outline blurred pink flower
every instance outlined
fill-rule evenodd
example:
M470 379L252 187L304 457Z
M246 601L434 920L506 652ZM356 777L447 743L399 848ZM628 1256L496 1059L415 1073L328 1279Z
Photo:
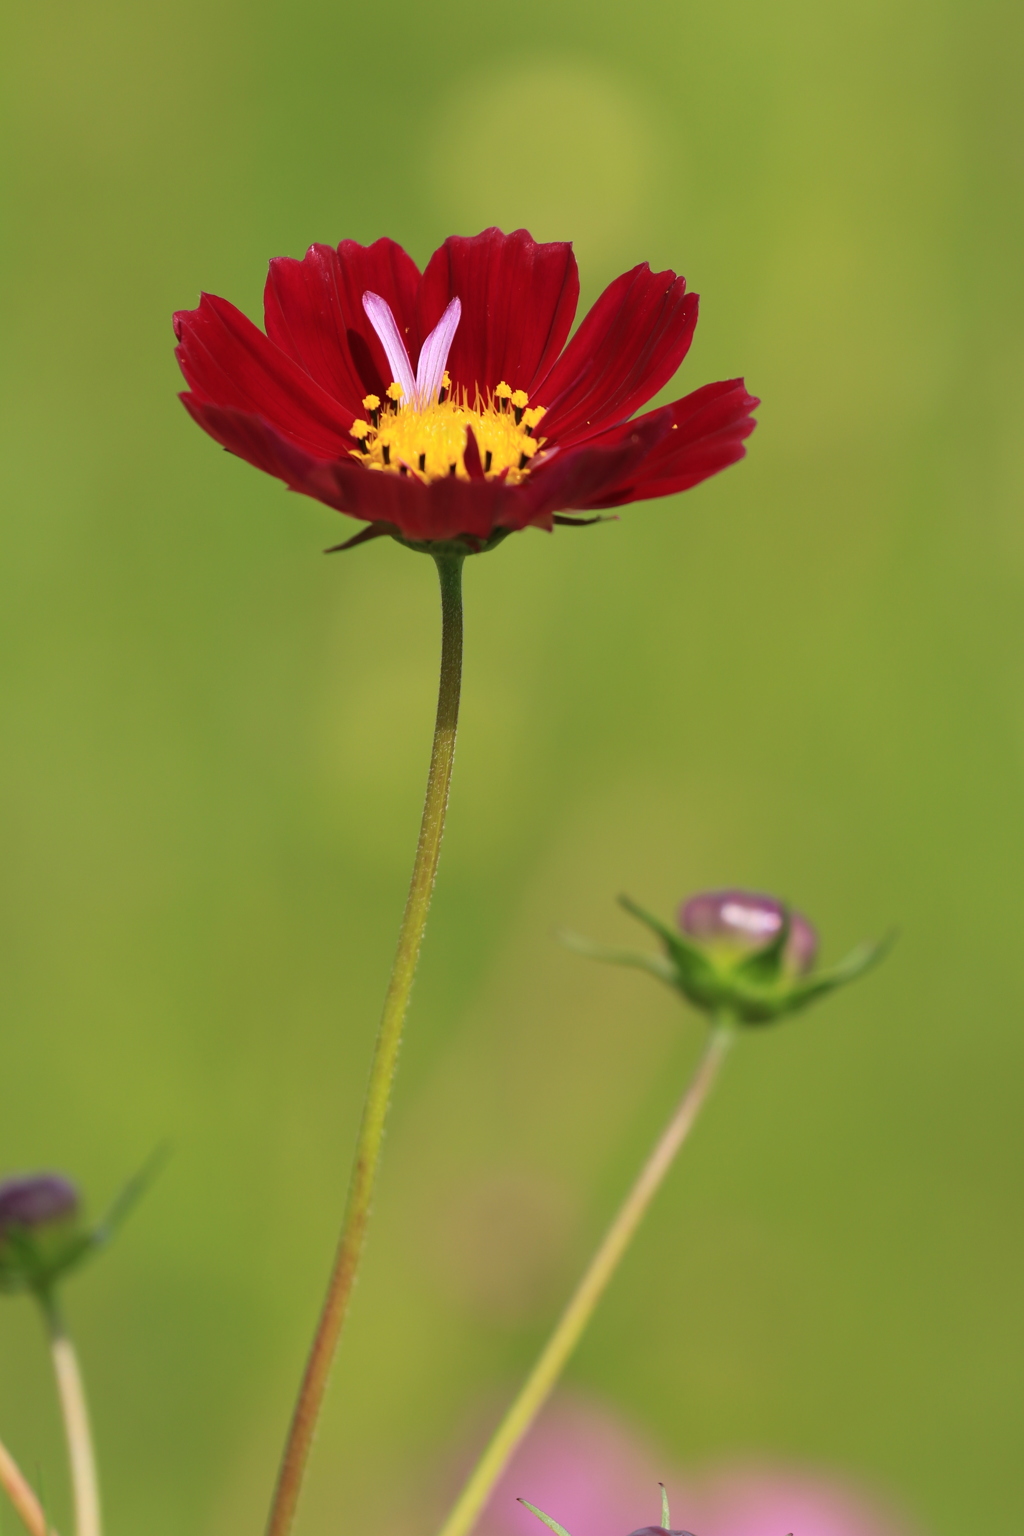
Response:
M661 1521L659 1480L665 1482L670 1499L673 1526L703 1536L896 1536L908 1536L908 1528L873 1497L843 1480L814 1471L764 1462L730 1465L701 1476L677 1471L660 1460L652 1447L606 1410L580 1400L563 1398L547 1411L497 1487L481 1525L482 1536L544 1536L544 1527L516 1501L522 1495L561 1523L572 1536L622 1536Z

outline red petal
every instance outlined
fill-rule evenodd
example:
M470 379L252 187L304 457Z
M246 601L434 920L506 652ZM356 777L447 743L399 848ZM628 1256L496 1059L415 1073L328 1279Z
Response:
M392 377L383 348L363 309L362 296L367 290L378 293L390 306L415 366L420 344L415 302L421 276L415 264L398 243L384 237L366 248L353 241L343 241L336 250L326 245L312 245L301 261L280 257L271 262L264 296L266 329L269 337L329 392L361 417L361 399L369 392L382 396Z
M477 388L485 394L502 381L529 394L558 357L574 319L580 289L576 264L570 243L537 244L524 229L506 235L494 227L474 237L450 237L431 258L424 273L419 300L420 331L427 336L453 297L461 299L462 315L447 362L453 382L467 389L471 405Z
M413 474L405 476L368 470L353 461L324 466L336 485L337 504L350 514L367 521L386 521L398 527L406 537L416 540L450 539L465 534L485 540L498 526L521 527L532 520L532 510L520 496L521 487L510 487L500 480L464 480L453 476L424 484Z
M535 403L547 405L543 435L564 444L583 440L630 416L672 377L688 351L697 319L698 296L685 293L685 280L672 272L652 273L646 262L619 277L607 288L583 320L567 348L535 392Z
M203 401L193 394L184 393L179 397L193 419L224 448L256 467L282 480L294 489L302 489L325 461L312 455L283 436L261 417L252 413Z
M646 457L654 451L672 427L669 408L664 408L628 424L611 442L588 443L555 454L531 474L519 489L530 501L536 520L562 510L571 510L616 504L605 500L610 487L630 480Z
M476 436L471 426L467 426L465 445L463 456L463 466L470 480L485 480L485 475Z
M187 393L181 397L191 416L222 446L258 468L281 479L292 489L368 523L390 523L409 539L422 540L454 538L464 533L484 540L498 527L521 528L534 521L546 521L522 495L522 487L508 487L504 481L445 479L425 485L417 477L370 470L351 457L326 461L297 448L258 415L201 401Z
M599 509L684 490L744 455L743 441L755 427L750 414L758 401L747 393L741 379L711 384L672 404L642 416L581 445L551 455L517 487L500 480L446 478L425 485L414 475L403 476L368 469L349 454L327 458L306 451L256 414L189 395L181 396L192 417L225 448L285 482L289 487L367 523L389 523L414 540L449 539L463 534L485 539L498 528L550 527L554 511Z
M183 373L197 400L260 415L290 441L322 457L334 457L352 444L348 434L354 416L266 337L246 316L225 300L204 293L198 310L176 313L173 324L180 344L175 352Z
M599 493L578 506L594 509L677 493L695 485L745 456L744 442L757 425L751 414L760 401L747 393L742 379L711 383L668 406L642 416L597 440L610 446L621 437L658 418L667 418L671 424L647 454L626 473L618 476Z

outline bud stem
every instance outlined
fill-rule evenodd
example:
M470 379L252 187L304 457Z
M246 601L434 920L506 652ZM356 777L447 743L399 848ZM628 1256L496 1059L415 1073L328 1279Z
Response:
M31 1536L55 1536L48 1526L43 1508L37 1496L4 1444L0 1441L0 1485L6 1493L15 1511Z
M704 1052L683 1096L609 1228L529 1376L477 1464L440 1532L440 1536L468 1536L494 1487L549 1396L588 1323L712 1087L736 1030L732 1022L719 1018L714 1022Z
M287 1536L294 1519L309 1454L338 1340L344 1323L364 1245L404 1021L432 896L446 813L455 746L461 682L463 628L461 582L463 555L448 552L435 555L440 581L442 616L442 641L438 705L425 798L412 878L375 1047L340 1238L327 1292L295 1408L267 1526L267 1536Z
M44 1304L49 1333L51 1352L68 1447L74 1503L76 1536L101 1536L100 1502L96 1464L84 1387L76 1351L64 1327L60 1314L52 1297L45 1297Z

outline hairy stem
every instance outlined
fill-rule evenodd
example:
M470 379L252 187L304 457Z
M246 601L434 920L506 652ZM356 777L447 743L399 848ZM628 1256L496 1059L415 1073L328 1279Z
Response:
M441 1531L439 1536L468 1536L501 1474L549 1396L690 1129L716 1077L735 1031L732 1023L720 1021L713 1026L704 1052L683 1096L611 1224L534 1367L474 1469Z
M54 1536L48 1527L43 1508L36 1494L5 1445L0 1441L0 1483L22 1523L31 1536Z
M441 583L442 639L438 704L426 793L412 877L376 1042L337 1253L286 1443L267 1528L267 1536L286 1536L293 1524L305 1470L338 1340L345 1320L366 1237L387 1114L405 1018L431 900L445 820L454 754L460 694L463 638L461 580L463 557L457 554L435 555Z
M46 1304L51 1353L68 1448L75 1515L75 1536L101 1536L101 1522L98 1479L86 1399L77 1355L54 1302L48 1297Z

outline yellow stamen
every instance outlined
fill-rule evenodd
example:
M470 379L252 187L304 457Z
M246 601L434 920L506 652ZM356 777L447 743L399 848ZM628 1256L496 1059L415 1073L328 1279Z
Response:
M375 394L370 393L362 399L362 406L368 411L379 410L380 404L380 398Z
M450 379L446 373L439 399L417 409L411 405L400 405L402 387L393 382L385 393L395 404L394 410L380 414L368 404L370 396L362 403L371 413L371 421L357 420L349 430L360 446L352 452L370 469L412 475L424 482L451 476L469 479L464 460L468 429L472 429L486 479L502 478L514 485L528 474L531 461L543 447L543 441L529 434L544 413L542 408L526 409L527 395L522 391L512 392L507 384L499 384L492 395L469 406L462 391L450 397Z

